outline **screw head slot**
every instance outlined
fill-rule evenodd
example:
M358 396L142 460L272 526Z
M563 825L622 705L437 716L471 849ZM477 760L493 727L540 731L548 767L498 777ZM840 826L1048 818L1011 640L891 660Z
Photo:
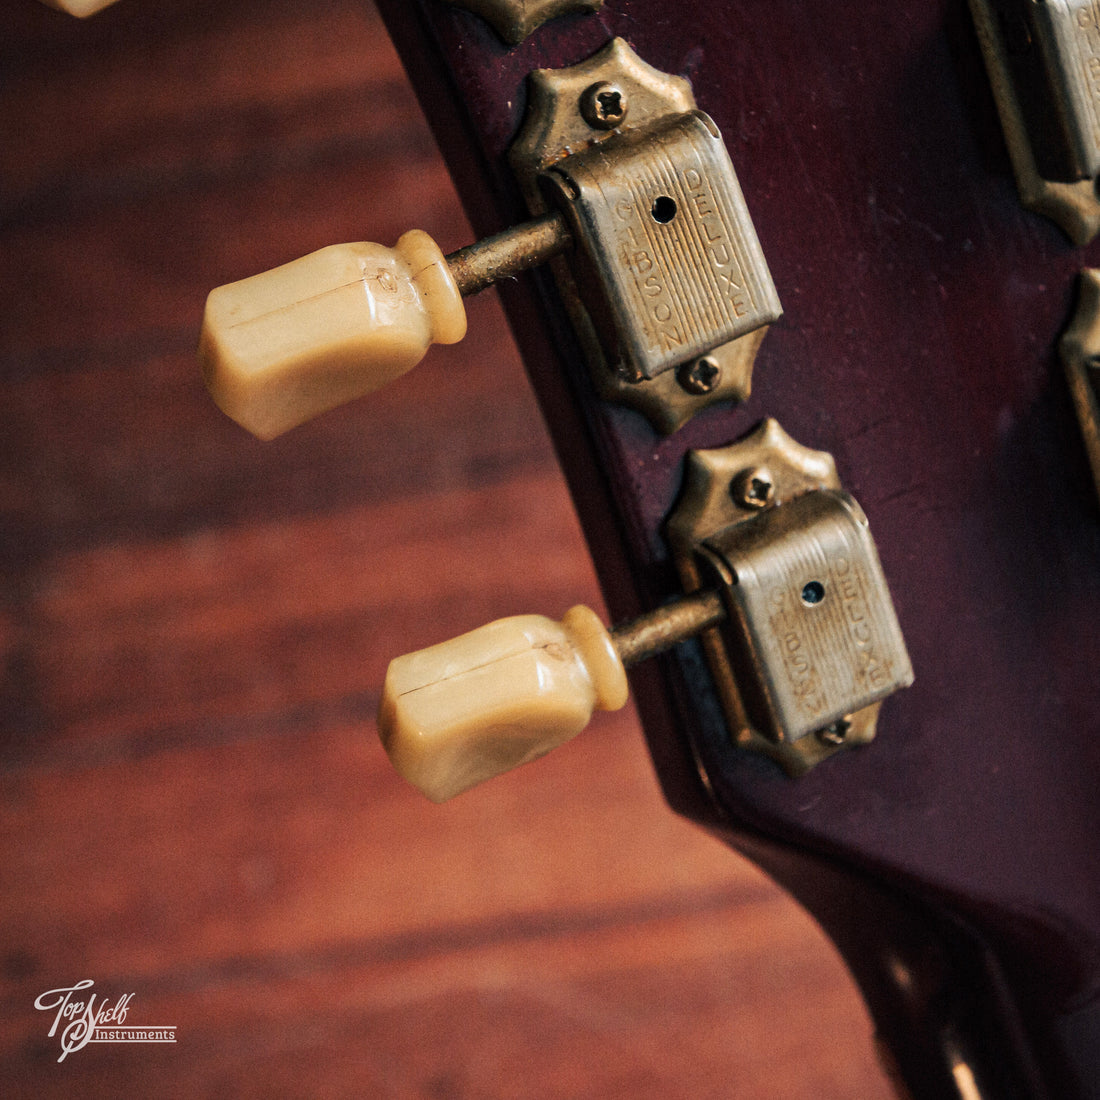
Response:
M712 392L721 381L721 365L714 356L703 356L680 365L677 371L677 379L682 389L690 394L701 396Z
M839 746L844 744L852 727L852 716L847 716L828 726L817 731L816 736L824 745Z
M628 104L627 96L619 86L610 81L600 81L588 87L582 94L580 101L580 110L582 116L589 126L601 130L611 130L621 125L627 116Z
M762 466L745 469L735 478L731 487L732 496L737 506L750 510L760 510L770 505L774 498L774 480L769 470Z

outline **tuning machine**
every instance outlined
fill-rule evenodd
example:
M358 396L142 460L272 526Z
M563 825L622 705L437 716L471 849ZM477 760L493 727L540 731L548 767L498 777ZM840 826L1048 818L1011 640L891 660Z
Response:
M1088 243L1100 229L1100 199L1096 193L1100 167L1100 10L1092 0L969 0L998 109L1021 200L1025 206L1054 220L1079 246Z
M387 674L379 716L379 732L397 770L432 799L440 802L514 766L539 757L580 732L596 709L618 709L627 699L625 668L697 635L703 645L733 744L775 760L796 776L837 752L872 740L882 699L913 681L912 670L867 521L857 503L841 489L831 456L801 447L769 419L746 439L720 450L690 452L685 492L669 523L669 538L687 594L609 633L590 609L574 607L560 624L532 614L500 620L458 638L394 660Z
M782 311L728 153L712 120L695 109L686 81L655 72L617 39L591 60L571 69L534 73L531 114L512 152L534 220L445 257L425 232L410 230L393 250L372 244L335 245L266 273L215 289L208 299L199 351L207 384L222 410L262 438L270 438L321 412L384 385L417 364L431 343L461 340L467 328L462 296L550 259L601 396L638 407L660 430L671 431L712 401L747 397L753 360L765 330Z
M586 245L577 263L556 260L551 266L599 394L606 400L638 408L660 432L673 432L704 407L719 401L742 401L749 396L754 359L769 325L781 316L782 308L729 154L714 121L698 110L688 82L650 67L621 39L615 39L590 59L569 68L536 70L529 78L529 106L509 158L531 213L561 208L578 240Z
M800 446L770 418L744 439L724 448L688 452L683 494L668 523L668 539L686 592L718 588L729 611L723 623L699 635L731 736L739 746L769 756L791 774L799 775L839 750L867 743L874 737L881 700L913 682L912 669L866 516L842 487L831 455Z

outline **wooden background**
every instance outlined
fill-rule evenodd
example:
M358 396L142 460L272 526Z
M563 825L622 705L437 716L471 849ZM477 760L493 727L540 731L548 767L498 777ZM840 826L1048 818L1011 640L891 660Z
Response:
M493 294L473 300L466 343L439 351L393 388L265 446L217 413L200 386L193 354L206 290L333 242L369 238L391 244L405 227L423 226L449 251L470 235L402 73L371 7L360 0L128 0L83 24L24 0L7 0L0 37L0 570L0 963L0 1090L5 1096L754 1097L887 1097L863 1011L842 967L811 921L755 870L663 807L633 714L607 717L556 755L437 809L392 775L374 735L373 713L388 658L517 610L559 614L576 600L600 605L593 573L536 409ZM38 994L88 978L107 999L133 993L127 1024L175 1025L175 1046L90 1045L65 1059Z

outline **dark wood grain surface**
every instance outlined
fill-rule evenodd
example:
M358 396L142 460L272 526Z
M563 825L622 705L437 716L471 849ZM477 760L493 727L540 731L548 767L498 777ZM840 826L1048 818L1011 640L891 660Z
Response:
M392 389L265 445L255 442L213 409L199 383L193 352L206 290L332 242L365 238L390 243L408 226L423 226L450 250L470 235L411 94L371 6L354 0L127 0L86 24L26 2L6 5L0 47L0 393L0 777L0 1090L6 1096L886 1097L866 1019L842 967L811 922L755 870L663 807L633 714L604 719L561 753L441 807L429 806L392 774L375 739L373 713L388 657L517 610L553 613L600 598L569 500L495 299L475 299L467 341L440 351ZM87 978L110 1000L132 993L128 1025L175 1025L176 1045L89 1045L65 1058L36 997Z

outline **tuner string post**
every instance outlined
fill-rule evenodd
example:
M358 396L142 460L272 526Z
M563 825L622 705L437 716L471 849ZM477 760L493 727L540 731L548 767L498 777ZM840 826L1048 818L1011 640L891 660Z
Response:
M616 627L610 632L612 641L624 666L629 667L658 654L724 621L727 614L720 592L716 590L707 590L677 600Z
M561 213L553 211L447 254L446 259L462 297L471 296L502 280L544 263L571 247L573 239Z

